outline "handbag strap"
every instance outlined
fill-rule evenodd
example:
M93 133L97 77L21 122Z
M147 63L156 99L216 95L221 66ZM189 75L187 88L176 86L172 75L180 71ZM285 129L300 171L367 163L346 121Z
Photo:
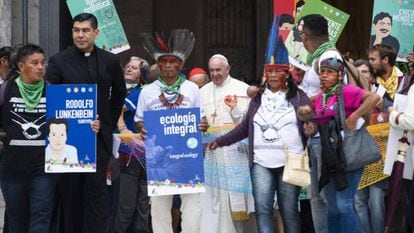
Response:
M345 103L344 105L343 85L344 84L340 84L340 86L338 94L338 100L339 105L338 107L340 119L341 126L344 131L349 131L349 130L346 124Z

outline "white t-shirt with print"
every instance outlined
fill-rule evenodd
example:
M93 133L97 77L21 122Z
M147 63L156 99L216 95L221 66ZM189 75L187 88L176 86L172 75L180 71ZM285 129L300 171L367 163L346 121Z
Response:
M162 85L160 81L157 80L149 85L143 88L138 99L137 109L135 115L134 120L135 122L140 121L144 121L144 112L147 111L163 110L168 109L164 106L163 106L159 98L162 93L161 88ZM193 108L200 107L200 92L198 87L195 83L185 80L182 84L180 88L180 94L182 94L184 98L182 104L177 108Z

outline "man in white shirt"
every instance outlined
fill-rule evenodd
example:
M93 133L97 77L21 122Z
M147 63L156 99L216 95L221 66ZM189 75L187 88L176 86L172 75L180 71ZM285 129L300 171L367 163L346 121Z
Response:
M204 163L205 175L206 192L201 195L202 213L201 228L200 232L230 233L253 232L250 230L246 231L244 222L250 219L249 213L254 212L254 207L247 155L247 146L246 142L239 142L227 147L220 148L214 151L206 150ZM210 76L212 81L201 88L201 92L202 108L211 127L218 130L209 132L212 137L217 137L233 128L241 121L243 114L247 109L249 101L247 94L247 89L249 86L245 83L233 78L229 75L230 67L227 58L220 54L216 54L209 59L209 68Z
M151 49L156 47L154 46L147 47L148 43L154 43L153 37L144 42L144 47L149 53L156 60L160 70L160 76L157 80L143 88L138 101L136 114L134 118L138 130L145 134L144 123L144 111L160 111L169 109L184 108L191 108L200 107L200 96L198 86L192 82L187 80L185 76L180 71L184 64L185 60L191 52L194 45L195 40L192 33L185 29L180 29L172 33L179 33L185 37L182 42L183 47L177 48L171 48L166 51L155 51ZM151 197L151 205L152 227L154 233L173 233L171 211L173 195L166 195L164 196L155 196ZM199 233L200 229L201 208L200 204L199 193L193 194L181 194L181 205L182 219L181 226L182 232L191 233ZM200 128L202 131L207 129L207 124L202 122Z

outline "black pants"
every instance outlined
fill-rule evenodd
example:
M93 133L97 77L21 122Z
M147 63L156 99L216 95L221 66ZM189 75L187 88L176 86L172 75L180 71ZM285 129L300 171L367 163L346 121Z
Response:
M106 171L110 154L104 146L101 140L98 140L97 153L97 169L96 173L75 174L62 174L59 178L58 182L60 194L61 220L62 221L59 225L60 233L103 233L107 232L108 222L108 211L106 195L107 194L106 179Z
M149 198L147 194L147 183L146 172L138 162L134 158L127 166L121 166L121 171L119 179L119 188L118 205L115 211L115 216L114 233L148 233L149 231L148 227L149 209Z

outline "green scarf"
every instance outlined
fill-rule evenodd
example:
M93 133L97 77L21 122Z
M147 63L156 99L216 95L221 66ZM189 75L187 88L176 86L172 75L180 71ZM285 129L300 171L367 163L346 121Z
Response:
M327 41L319 46L313 53L308 54L307 60L307 64L310 66L312 66L312 64L315 58L317 58L319 56L328 49L334 47L335 47L333 43L329 41Z
M337 83L336 85L330 88L327 92L322 94L322 100L323 102L322 103L324 107L327 103L326 103L328 98L332 96L339 90L340 84L341 83Z
M179 94L180 90L180 88L182 84L186 79L184 75L180 73L177 78L177 79L174 84L170 86L160 77L158 79L161 83L162 84L161 89L161 91L165 92L168 94Z
M33 84L28 84L23 81L21 77L22 76L19 76L16 81L19 91L23 99L24 103L26 107L29 111L33 110L38 104L39 103L42 96L44 85L44 81L43 79L38 82L39 83Z

